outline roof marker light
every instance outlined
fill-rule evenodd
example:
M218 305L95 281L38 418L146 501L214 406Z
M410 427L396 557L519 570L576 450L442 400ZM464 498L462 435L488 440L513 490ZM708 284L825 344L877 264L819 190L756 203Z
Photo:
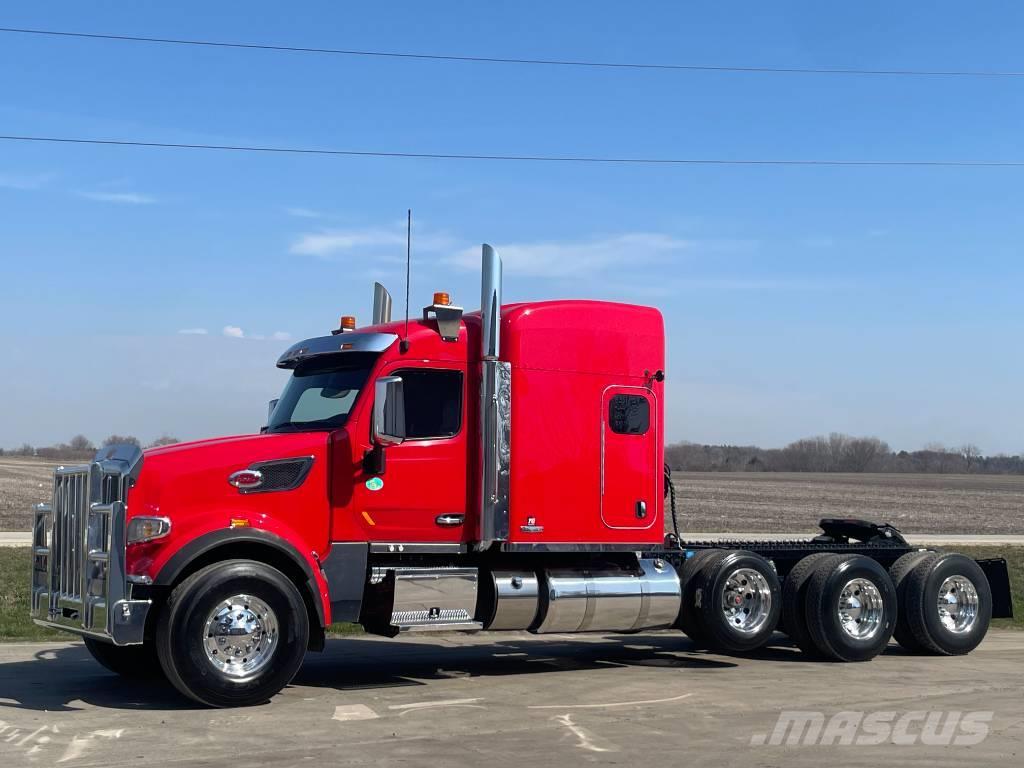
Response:
M433 295L433 305L439 305L446 306L451 304L450 294L446 292L435 292Z

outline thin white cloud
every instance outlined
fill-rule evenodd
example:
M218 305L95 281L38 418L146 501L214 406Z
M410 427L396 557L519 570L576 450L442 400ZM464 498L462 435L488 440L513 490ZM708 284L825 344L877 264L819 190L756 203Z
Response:
M147 205L156 203L157 199L155 197L145 194L130 192L110 192L88 191L81 191L77 193L80 197L93 201L135 205Z
M301 207L287 207L285 211L287 215L299 218L320 218L324 215L320 212L312 209Z
M227 325L223 328L222 333L226 337L243 339L245 336L243 329L237 326Z
M182 335L207 335L209 331L205 328L201 328L197 327L195 328L187 328L179 330L178 333Z
M0 188L4 188L27 191L40 189L48 184L57 175L53 173L24 174L0 173Z
M310 256L325 260L335 260L357 254L385 260L390 256L397 262L404 262L406 238L405 223L401 222L390 228L378 227L347 229L326 229L301 235L290 245L289 252L296 255ZM426 231L421 224L419 228L413 227L412 246L414 251L436 252L455 247L457 243L445 233Z
M270 335L270 339L277 341L289 341L292 337L290 333L283 331L276 331Z
M497 244L505 273L525 276L553 278L585 275L596 271L634 267L638 265L670 262L694 246L693 242L663 234L639 232L581 241L553 241L526 243ZM478 270L480 263L480 250L478 245L460 250L446 262L465 269Z

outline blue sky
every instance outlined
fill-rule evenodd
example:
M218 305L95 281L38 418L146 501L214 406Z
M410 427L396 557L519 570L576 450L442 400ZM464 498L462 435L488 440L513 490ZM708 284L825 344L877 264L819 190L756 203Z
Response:
M343 311L367 317L374 278L401 294L404 211L415 211L413 307L445 288L469 308L478 302L475 247L489 240L505 255L507 299L598 297L657 305L664 313L669 333L668 438L773 445L832 430L879 435L899 448L972 441L991 453L1024 449L1021 169L575 166L548 164L277 156L0 142L0 256L4 286L0 331L0 447L128 431L148 440L165 431L186 438L254 430L282 380L272 363L289 339L323 334ZM0 35L0 133L431 152L606 155L655 157L1023 160L1024 80L650 72L355 58ZM988 3L983 10L940 1L921 8L889 3L652 4L588 3L310 3L284 14L280 3L229 4L5 3L0 26L466 55L769 66L1023 70L1024 6Z

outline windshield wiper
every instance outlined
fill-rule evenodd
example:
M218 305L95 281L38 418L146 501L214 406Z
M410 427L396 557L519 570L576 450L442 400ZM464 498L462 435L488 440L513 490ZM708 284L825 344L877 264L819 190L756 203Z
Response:
M308 423L302 422L296 422L289 421L269 426L268 431L275 432L279 430L284 431L300 431L306 427Z

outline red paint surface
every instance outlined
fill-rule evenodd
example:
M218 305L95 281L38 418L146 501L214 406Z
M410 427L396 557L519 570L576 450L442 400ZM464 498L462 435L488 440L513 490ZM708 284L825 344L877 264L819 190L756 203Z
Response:
M128 548L128 573L154 575L186 543L206 533L228 528L235 518L288 540L319 576L316 559L326 556L331 541L409 542L464 542L477 537L479 510L479 315L466 315L457 342L442 342L433 321L410 323L410 350L403 355L397 342L379 356L366 388L358 397L344 430L245 436L187 443L146 451L140 479L129 495L128 515L163 515L173 519L172 533L163 540ZM663 533L663 503L660 483L663 454L663 386L649 377L664 366L663 318L656 309L592 301L552 301L503 307L501 357L512 365L512 428L510 502L510 541L525 543L660 543ZM380 490L369 490L362 457L369 450L374 378L412 367L457 369L464 373L462 428L453 438L407 442L387 449L387 465ZM257 461L313 455L313 467L301 488L286 492L243 494L227 483L228 475ZM613 435L606 431L607 397L617 387L651 398L651 431L645 436ZM441 514L465 514L463 526L441 527L435 520ZM404 321L362 330L403 333ZM647 501L648 517L637 521L633 510L638 499ZM325 583L318 584L329 617ZM540 532L525 532L522 526L541 526Z

